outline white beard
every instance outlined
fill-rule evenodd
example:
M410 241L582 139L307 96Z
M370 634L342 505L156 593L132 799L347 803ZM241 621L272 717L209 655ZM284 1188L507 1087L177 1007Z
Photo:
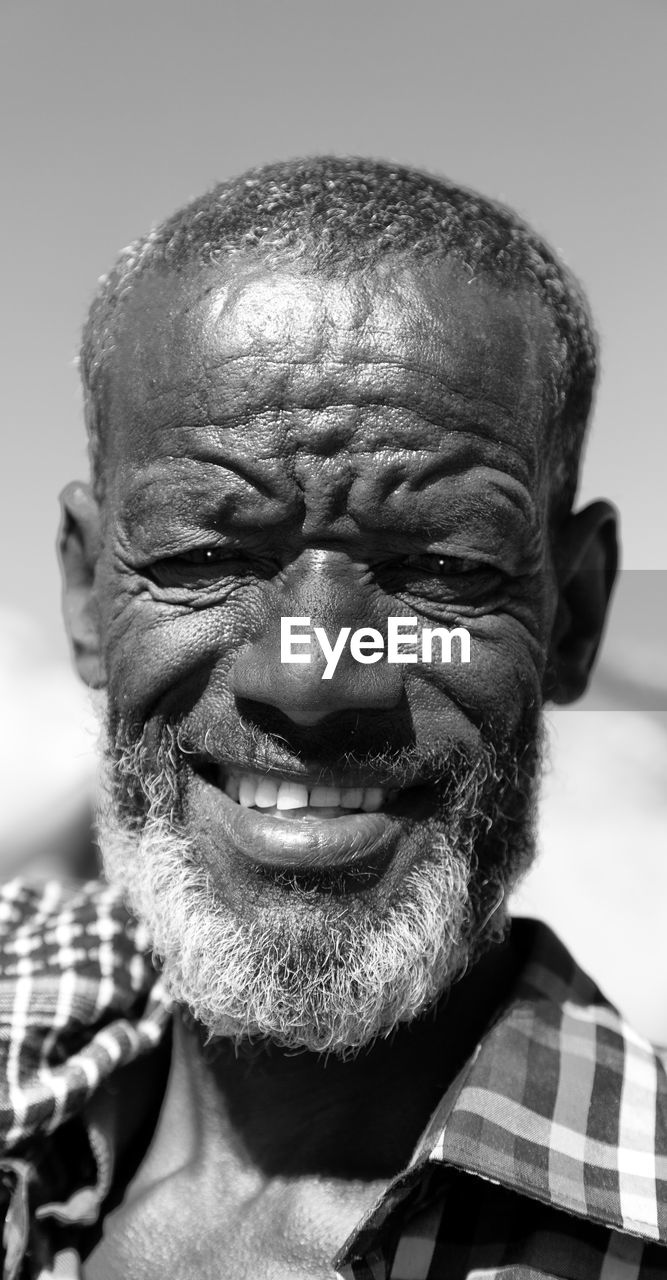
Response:
M491 910L492 924L474 919L470 888L474 852L461 841L438 836L401 881L399 899L382 912L356 903L348 918L339 898L330 913L318 903L317 911L282 912L273 905L270 911L241 921L214 886L191 845L171 815L176 792L173 779L166 776L141 782L150 807L140 827L119 817L119 805L112 800L115 775L135 776L139 757L130 750L116 760L108 747L104 754L104 795L97 833L106 875L122 889L132 913L146 926L168 990L208 1031L210 1037L228 1037L238 1042L264 1037L285 1048L349 1055L426 1011L465 969L482 936L502 937L505 919L502 882Z
M255 921L239 923L211 888L205 871L194 862L187 842L160 819L149 820L140 836L123 829L107 817L101 821L98 835L108 878L122 888L132 912L146 925L168 989L214 1035L240 1040L266 1037L283 1047L338 1052L357 1049L425 1010L465 965L465 951L460 941L468 903L466 867L450 855L427 863L407 874L402 901L375 925L370 919L352 932L333 924L331 931L308 936L286 924L282 929Z

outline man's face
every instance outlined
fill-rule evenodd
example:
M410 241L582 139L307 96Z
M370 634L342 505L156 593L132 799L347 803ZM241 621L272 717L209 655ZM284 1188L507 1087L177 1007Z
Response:
M191 1003L216 1031L262 1033L312 1047L356 1045L420 1011L469 959L501 894L529 858L539 710L556 595L547 538L548 481L544 432L551 381L549 320L538 301L465 276L455 265L405 266L344 283L238 259L234 266L144 278L125 307L104 387L109 438L103 541L96 579L112 738L112 817L103 836L110 867L149 921L177 995ZM281 617L308 618L334 642L343 627L387 630L387 618L403 615L426 627L465 627L472 638L470 663L430 661L358 663L346 647L330 680L321 679L325 660L313 641L310 664L281 662ZM252 992L220 983L225 954L252 976Z

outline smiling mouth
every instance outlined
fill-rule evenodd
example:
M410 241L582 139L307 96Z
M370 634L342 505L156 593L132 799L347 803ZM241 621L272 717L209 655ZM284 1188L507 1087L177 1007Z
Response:
M340 785L318 780L316 776L286 775L273 771L259 772L232 765L214 764L210 761L194 769L194 803L211 846L233 851L264 867L301 872L317 868L357 868L386 865L395 852L407 822L427 816L433 806L433 787L413 786L401 789L381 779L343 778Z

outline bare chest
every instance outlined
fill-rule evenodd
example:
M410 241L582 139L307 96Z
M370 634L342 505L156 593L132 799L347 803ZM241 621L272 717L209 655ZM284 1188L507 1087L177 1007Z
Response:
M332 1280L336 1273L330 1261L384 1188L384 1184L302 1177L264 1182L238 1171L215 1171L195 1165L177 1171L128 1198L105 1221L103 1237L85 1264L85 1280L163 1280L166 1275L172 1280L253 1280L260 1274L264 1280Z

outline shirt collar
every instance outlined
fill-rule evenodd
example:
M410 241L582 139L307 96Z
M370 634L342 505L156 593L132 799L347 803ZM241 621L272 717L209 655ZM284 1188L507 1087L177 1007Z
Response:
M415 1160L452 1166L493 1180L514 1191L591 1220L667 1244L667 1078L664 1061L652 1045L630 1027L577 965L549 928L535 921L519 920L513 925L528 953L511 998L437 1108L417 1149Z
M436 1108L416 1148L410 1166L397 1177L333 1261L342 1268L360 1252L372 1249L382 1225L432 1169L445 1166L493 1181L524 1196L608 1227L667 1245L667 1076L661 1055L623 1020L548 927L534 920L514 920L513 933L526 958L506 1004Z

